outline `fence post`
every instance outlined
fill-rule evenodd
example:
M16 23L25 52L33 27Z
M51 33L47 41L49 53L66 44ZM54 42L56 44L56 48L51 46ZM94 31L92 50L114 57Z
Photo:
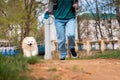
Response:
M51 42L51 52L55 52L53 51L57 50L56 42L57 41L53 40Z
M91 40L87 39L86 44L87 55L89 55L91 50L91 46L90 41Z
M106 48L105 41L106 39L105 38L101 38L101 52L103 53L104 52Z
M97 51L98 49L99 51L99 43L97 42L95 43L96 47L95 45Z
M120 37L118 37L118 48L120 51Z
M51 26L50 22L50 18L46 20L45 23L45 54L44 59L49 60L47 59L52 59L51 48L51 40L50 36L51 38L50 31L50 24Z
M76 43L76 45L75 49L77 53L79 51L79 47L78 46L79 40L76 40L75 45Z
M110 50L111 49L113 49L113 45L111 40L109 43Z

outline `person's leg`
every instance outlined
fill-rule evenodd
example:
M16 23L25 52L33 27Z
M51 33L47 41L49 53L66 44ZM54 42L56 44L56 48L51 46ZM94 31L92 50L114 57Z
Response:
M66 25L64 21L65 20L62 20L56 19L55 22L56 31L58 44L58 49L60 53L60 59L65 59L66 57L66 44L65 46L66 39L65 32L66 34L65 29L65 25Z
M68 40L68 47L69 49L74 48L75 48L75 34L76 24L76 20L74 18L69 20L68 21L66 25L66 33Z
M70 49L71 53L74 58L77 58L78 56L75 50L75 34L76 26L76 22L75 18L68 20L67 25L66 23L66 28L67 32L66 32L68 40L68 48Z

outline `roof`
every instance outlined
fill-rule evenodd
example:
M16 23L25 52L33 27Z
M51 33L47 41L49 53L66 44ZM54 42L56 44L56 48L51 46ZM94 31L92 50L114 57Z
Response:
M108 13L110 14L104 14L100 13L98 14L100 19L116 19L116 15L114 14ZM81 16L87 18L93 19L97 18L97 17L96 13L85 13L79 16Z

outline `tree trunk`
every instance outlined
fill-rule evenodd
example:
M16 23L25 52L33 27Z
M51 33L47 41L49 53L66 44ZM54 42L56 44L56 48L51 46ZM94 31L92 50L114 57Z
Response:
M78 36L77 34L79 41L81 39L80 34L80 30L79 32L80 28L80 18L81 17L77 16L77 28Z
M116 6L116 17L118 21L119 25L120 28L120 9L118 8L120 8L117 4Z
M101 30L100 21L99 13L98 6L98 2L99 1L95 0L96 6L96 20L99 30L101 37L102 39L103 37L103 35Z

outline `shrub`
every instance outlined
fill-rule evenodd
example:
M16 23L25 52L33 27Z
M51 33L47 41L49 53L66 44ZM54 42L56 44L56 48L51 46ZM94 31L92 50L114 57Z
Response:
M23 57L21 56L23 55L18 54L20 55L10 56L4 56L0 54L0 80L30 80L27 76L19 74L22 73L20 72L27 70L27 60ZM23 79L24 78L26 79Z
M36 56L28 58L27 59L27 63L32 64L38 63L40 58Z

